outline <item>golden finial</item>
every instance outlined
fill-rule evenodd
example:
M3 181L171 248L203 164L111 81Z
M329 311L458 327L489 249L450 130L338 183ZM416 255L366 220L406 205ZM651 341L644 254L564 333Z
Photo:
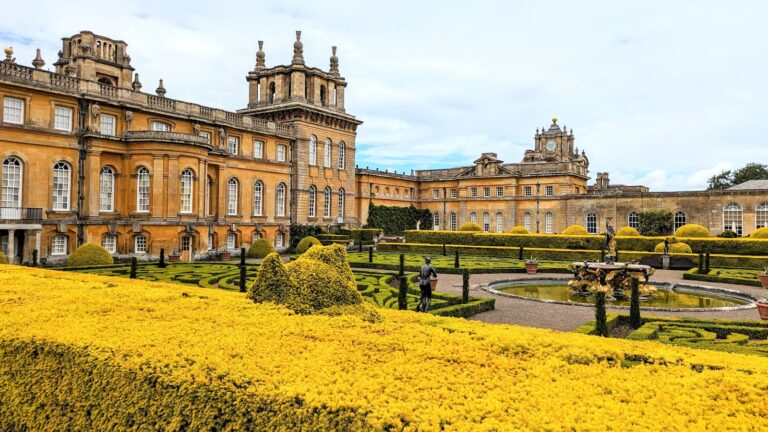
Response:
M552 121L555 125L557 122L558 118L555 116L552 117Z

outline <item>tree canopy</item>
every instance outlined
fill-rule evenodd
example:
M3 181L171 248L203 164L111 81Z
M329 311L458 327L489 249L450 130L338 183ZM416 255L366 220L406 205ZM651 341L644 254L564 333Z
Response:
M708 181L708 189L726 189L732 186L751 180L768 180L768 165L757 163L748 163L742 168L735 170L725 170L718 174L711 177Z

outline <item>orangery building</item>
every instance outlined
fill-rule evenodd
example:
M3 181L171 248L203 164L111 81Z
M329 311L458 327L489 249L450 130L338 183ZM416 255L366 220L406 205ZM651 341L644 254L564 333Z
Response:
M768 224L768 183L755 182L723 191L653 192L642 186L610 185L608 173L596 173L596 183L589 185L589 159L575 147L574 132L553 122L535 133L533 146L519 163L504 163L493 153L484 153L470 165L456 168L414 171L409 174L355 167L356 129L362 122L345 111L346 80L340 74L336 47L332 47L328 70L305 65L300 31L296 35L290 64L267 67L263 43L259 42L254 69L247 72L248 96L245 108L233 112L168 98L162 79L152 93L146 91L132 65L125 42L83 31L64 39L53 68L47 69L39 50L29 67L17 62L10 47L0 63L2 194L0 204L0 250L14 263L31 262L35 253L43 263L60 264L80 243L99 243L116 256L158 257L161 248L192 261L224 251L235 252L259 238L267 238L278 250L288 247L291 224L360 226L366 223L369 204L421 207L433 213L433 229L455 230L466 221L478 222L485 231L504 231L521 224L532 232L555 233L576 222L597 233L610 217L616 227L636 225L639 211L666 208L675 214L675 224L700 223L715 233L729 228L741 236Z

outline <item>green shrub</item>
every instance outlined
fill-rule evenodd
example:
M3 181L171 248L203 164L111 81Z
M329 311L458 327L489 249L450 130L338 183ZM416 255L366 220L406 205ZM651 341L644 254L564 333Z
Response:
M750 238L757 239L768 239L768 227L763 227L757 229L750 234Z
M513 227L509 232L512 234L529 234L529 231L523 226L518 225L518 226Z
M669 254L692 254L692 249L688 244L677 241L675 242L670 241L669 248ZM660 253L664 253L664 242L660 242L662 243L657 244L653 252Z
M674 217L671 212L664 210L651 210L642 212L638 215L639 227L640 233L644 236L661 236L671 234L674 227Z
M278 253L271 253L265 257L255 280L247 294L248 298L258 303L265 302L272 302L285 305L295 310L297 305L294 304L297 300L299 296L295 284L291 282L290 277Z
M476 223L472 222L466 222L459 227L459 231L468 232L482 232L482 229L480 225Z
M720 235L719 237L724 238L737 238L738 236L736 233L730 230L724 230Z
M675 232L675 237L709 237L710 235L709 230L705 227L701 225L695 224L685 224L677 229Z
M264 258L268 255L275 252L275 249L269 241L265 239L258 239L253 242L249 248L247 255L251 258Z
M310 236L320 239L319 235L324 234L324 228L320 226L316 225L290 224L290 231L289 235L290 241L289 249L292 251L295 251L299 241L304 238Z
M302 254L312 247L316 245L321 245L321 242L317 238L309 236L300 240L295 249L297 254Z
M575 224L566 228L562 233L564 235L589 235L589 233L586 228L580 225L576 224Z
M373 228L383 230L385 234L392 235L400 235L405 231L411 229L415 229L419 220L421 229L432 229L432 215L430 209L418 209L412 205L407 207L376 205L371 201L368 211L369 211L367 222L365 228Z
M617 231L616 236L629 237L635 237L640 236L640 235L639 231L634 228L630 227L623 227Z
M93 265L106 265L113 264L114 262L112 255L105 249L101 246L93 243L85 243L76 249L74 253L67 259L67 267L77 267Z
M8 261L2 252L0 252L0 264L8 264Z

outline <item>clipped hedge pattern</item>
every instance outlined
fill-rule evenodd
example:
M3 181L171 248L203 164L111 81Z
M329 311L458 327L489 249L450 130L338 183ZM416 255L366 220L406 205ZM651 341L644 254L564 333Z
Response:
M69 257L67 261L67 267L75 267L95 265L109 265L114 263L114 260L111 254L101 246L93 243L85 243L77 248Z

